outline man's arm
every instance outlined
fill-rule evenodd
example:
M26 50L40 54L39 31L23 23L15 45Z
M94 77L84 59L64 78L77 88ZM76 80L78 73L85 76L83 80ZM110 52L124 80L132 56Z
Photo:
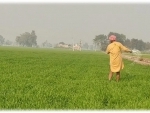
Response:
M107 45L106 54L109 54L110 53L109 49L109 45L108 47Z
M132 53L132 50L131 50L124 46L120 43L121 49L123 51Z

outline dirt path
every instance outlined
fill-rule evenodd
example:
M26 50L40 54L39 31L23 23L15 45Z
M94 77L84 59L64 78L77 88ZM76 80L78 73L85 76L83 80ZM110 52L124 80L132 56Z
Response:
M123 58L134 62L142 65L150 65L150 59L146 58L141 58L137 56L124 55L124 53L122 56Z

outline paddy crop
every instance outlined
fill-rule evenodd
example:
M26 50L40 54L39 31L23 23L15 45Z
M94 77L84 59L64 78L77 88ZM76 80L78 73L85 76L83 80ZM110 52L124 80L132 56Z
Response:
M150 94L149 90L150 84L149 75L150 71L150 67L132 63L131 61L124 60L125 67L121 74L121 78L118 84L115 80L115 75L113 81L108 81L109 65L109 56L105 54L100 52L88 51L76 51L56 49L48 49L30 48L0 47L0 87L0 109L27 110L65 110L106 110L117 109L121 110L132 109L150 109Z

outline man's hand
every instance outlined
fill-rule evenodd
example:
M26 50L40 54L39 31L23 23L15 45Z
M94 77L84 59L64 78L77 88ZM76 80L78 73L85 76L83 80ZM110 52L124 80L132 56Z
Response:
M132 50L129 52L132 53Z

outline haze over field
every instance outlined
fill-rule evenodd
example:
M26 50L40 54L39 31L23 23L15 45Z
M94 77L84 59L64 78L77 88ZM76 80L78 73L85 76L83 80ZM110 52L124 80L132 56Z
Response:
M83 43L88 42L86 43L92 44L94 39L96 35L103 34L108 35L109 32L115 32L126 35L126 37L130 39L133 38L141 39L144 41L150 41L149 35L150 23L150 4L107 4L97 3L69 4L59 3L61 4L43 3L36 4L36 3L30 4L32 3L24 4L11 4L0 4L0 13L1 17L0 26L0 34L6 39L13 41L15 41L16 37L23 33L33 31L34 29L37 36L37 40L38 44L42 43L46 40L51 43L58 43L62 41L66 43L72 43L73 38L75 42L79 42L81 38Z

